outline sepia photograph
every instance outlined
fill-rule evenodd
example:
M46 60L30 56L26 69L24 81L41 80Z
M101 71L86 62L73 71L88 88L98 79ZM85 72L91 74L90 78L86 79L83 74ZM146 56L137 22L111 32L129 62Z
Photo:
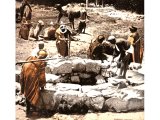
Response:
M15 3L15 74L15 120L144 120L145 108L145 71L144 66L146 65L145 46L144 23L145 19L144 8L144 0L16 0Z

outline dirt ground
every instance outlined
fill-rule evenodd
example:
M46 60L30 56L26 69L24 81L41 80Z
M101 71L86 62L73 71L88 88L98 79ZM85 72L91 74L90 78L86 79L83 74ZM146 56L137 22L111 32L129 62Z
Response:
M65 114L61 114L57 113L53 115L48 117L44 116L40 115L42 116L37 116L36 114L31 116L32 117L26 117L25 114L25 108L19 105L16 105L16 120L144 120L144 111L133 112L123 113L103 112L105 113L88 113L84 115L72 114L69 115Z
M116 10L112 7L106 7L104 8L96 8L88 9L88 14L90 17L88 20L87 25L86 32L87 33L74 36L80 40L78 41L72 41L71 44L71 56L77 56L81 57L86 58L86 53L89 46L89 44L94 37L99 33L105 32L108 35L113 34L117 37L121 37L126 38L129 32L129 27L130 25L134 25L138 27L138 31L142 37L144 33L144 15L140 15L135 13L133 13L126 11L118 11ZM45 120L64 120L62 119L71 120L143 120L144 118L144 111L137 112L121 113L112 113L108 112L102 113L89 113L85 115L65 115L56 113L56 114L51 117L47 118L40 117L40 118L35 117L31 118L29 118L25 117L25 107L19 106L21 105L16 105L16 119L19 120L30 120L34 119L41 120L47 119ZM32 13L33 15L32 20L33 24L37 24L36 23L39 19L43 20L45 24L45 28L48 26L51 21L56 22L58 12L51 7L49 7L41 5L32 5ZM24 40L19 38L18 35L20 24L16 24L16 62L21 61L25 61L25 60L31 53L34 48L37 47L37 43L40 41L32 41ZM49 53L49 56L52 57L57 54L57 48L56 50L55 40L49 40L45 43L45 47ZM67 18L63 17L61 21L65 22L69 22ZM77 27L78 19L76 19L75 22L75 27ZM21 66L16 66L16 69L21 69Z

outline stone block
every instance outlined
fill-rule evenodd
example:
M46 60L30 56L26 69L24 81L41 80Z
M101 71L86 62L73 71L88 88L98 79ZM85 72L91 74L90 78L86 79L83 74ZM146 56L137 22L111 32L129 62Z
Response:
M94 111L102 111L105 100L104 97L100 96L96 97L89 97L88 102L87 100L85 104L89 107L88 108L91 110Z
M140 63L131 62L129 66L129 69L132 70L137 70L143 67L141 65Z
M54 73L53 74L57 72L55 71L53 71L55 65L59 63L61 61L63 61L63 59L58 58L56 59L47 61L47 65L45 69L46 73L50 74Z
M143 92L145 87L144 84L140 85L131 87L134 89L143 90Z
M72 90L77 91L81 91L81 85L74 84L64 83L57 83L56 86L56 90L59 91L65 91Z
M83 59L75 59L73 60L72 61L72 71L75 72L85 72L86 68L86 67L85 63Z
M37 106L37 108L41 109L54 110L56 111L59 105L59 101L56 100L55 98L56 98L54 94L56 93L54 91L46 90L45 90L40 92L40 96Z
M101 66L101 61L99 60L92 60L88 59L87 61L87 59L85 60L86 66L86 72L91 73L89 72L93 73L91 72L98 74L100 72Z
M104 104L105 108L108 108L108 111L113 112L126 112L128 110L127 106L128 102L123 100L119 98L110 98L106 100Z
M115 86L116 86L122 82L125 83L127 83L127 80L125 79L118 79L115 77L110 77L112 78L108 78L108 83L110 83Z
M89 97L97 97L102 96L102 93L100 91L92 90L90 91L89 91L85 94Z
M131 98L128 100L128 104L127 105L128 111L133 111L140 110L144 110L144 98Z
M78 84L80 83L80 79L79 76L71 76L71 83L75 83Z
M45 90L52 91L56 91L56 85L53 85L53 83L46 83L45 88Z
M117 89L127 88L127 84L124 82L122 81L118 83Z
M71 89L69 90L63 91L57 90L55 94L57 96L61 96L62 97L66 95L71 96L73 96L82 97L87 95L85 94L80 91L72 90Z
M82 89L83 94L84 93L88 93L88 92L93 90L100 91L105 90L111 87L112 87L112 85L108 83L103 83L105 84L93 85L95 86L87 85L81 87Z
M57 84L58 83L71 83L70 76L69 74L59 75L50 74L46 74L46 82L49 83Z
M81 87L82 93L86 93L92 90L95 90L95 86L85 85Z
M54 65L54 67L52 69L52 74L63 74L72 73L72 65L71 61L67 60L65 61L61 61Z
M102 92L102 96L104 96L106 98L116 97L115 96L116 91L117 92L116 88L110 87L108 89L100 91Z
M135 71L128 70L127 72L128 76L127 74L127 79L130 85L135 86L139 85L144 84L144 74L140 73L139 73Z
M132 88L125 88L123 89L122 90L121 88L120 93L126 94L126 96L122 99L127 100L131 98L144 98L144 90L140 90Z
M59 105L57 111L61 113L84 113L88 112L88 107L86 106L84 101L86 101L87 97L86 99L84 95L79 96L77 96L81 94L80 93L79 91L67 91L63 92L59 91L60 92L56 92L56 101L59 101Z
M45 74L46 76L46 82L49 83L53 83L60 79L61 76L56 75L52 74Z
M92 77L92 74L86 73L79 73L79 77L83 79L87 79Z

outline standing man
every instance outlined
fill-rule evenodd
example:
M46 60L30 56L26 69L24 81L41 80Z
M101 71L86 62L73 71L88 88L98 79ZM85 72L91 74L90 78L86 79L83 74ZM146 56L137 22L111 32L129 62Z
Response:
M86 25L87 14L86 9L82 9L80 13L80 20L78 26L77 32L80 34L80 33L85 33ZM83 29L83 32L82 31Z
M117 62L119 63L120 61L120 72L118 78L126 78L126 74L128 67L128 66L130 63L130 59L133 52L133 47L132 47L130 42L126 40L121 38L117 39L113 36L109 36L108 39L108 40L111 44L113 48L114 52L113 53L113 58L112 62L116 56L117 57L120 53L120 56Z
M130 28L129 26L130 32L130 33L128 37L128 40L134 48L134 51L132 55L132 61L137 63L141 63L142 61L141 60L140 51L141 47L140 49L141 45L141 41L139 39L139 35L137 31L137 28L133 26L131 26Z
M40 59L42 58L43 59L48 56L43 52L39 52L38 56L29 56L26 60L26 61L37 60L37 61L38 62L31 62L25 63L23 64L20 76L21 93L20 93L21 95L24 94L26 101L26 116L30 116L33 111L38 112L37 109L38 103L41 95L40 94L41 91L43 91L46 84L46 79L45 72L46 62L42 61L38 61ZM32 107L32 112L31 110Z
M29 0L23 0L19 9L20 9L21 20L23 20L23 18L26 18L24 19L30 23L32 16L32 10L30 5L28 1Z
M70 46L71 40L70 39L71 33L67 28L65 24L64 26L63 22L57 30L56 30L55 34L56 40L56 44L57 50L60 55L64 57L69 56L70 56Z

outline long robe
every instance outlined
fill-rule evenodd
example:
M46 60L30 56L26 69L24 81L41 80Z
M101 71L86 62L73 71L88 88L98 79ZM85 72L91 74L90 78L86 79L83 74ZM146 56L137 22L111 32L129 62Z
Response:
M55 35L57 39L56 40L56 44L57 50L60 55L64 57L68 56L68 41L67 41L64 39L69 37L67 37L68 35L68 33L66 33L66 35L60 32L60 28L59 27L56 31Z
M140 55L140 51L141 51L141 41L139 40L139 41L137 41L139 39L139 34L137 32L131 32L128 38L128 41L130 41L132 46L133 45L134 46L134 52L132 56L133 62L136 62L136 63L141 63L141 55ZM136 42L136 44L134 45L133 44ZM136 41L137 41L137 42Z
M20 7L21 17L22 20L24 16L25 18L29 23L31 21L32 15L32 11L31 7L29 3L25 1L22 1L22 3Z
M34 106L36 106L38 102L38 100L40 96L40 88L45 86L46 82L45 75L45 63L42 61L38 61L40 62L26 63L24 64L21 71L20 83L21 87L21 93L24 94L24 95L26 99L27 100ZM38 58L36 57L30 56L27 60L27 61L32 60L38 60Z

